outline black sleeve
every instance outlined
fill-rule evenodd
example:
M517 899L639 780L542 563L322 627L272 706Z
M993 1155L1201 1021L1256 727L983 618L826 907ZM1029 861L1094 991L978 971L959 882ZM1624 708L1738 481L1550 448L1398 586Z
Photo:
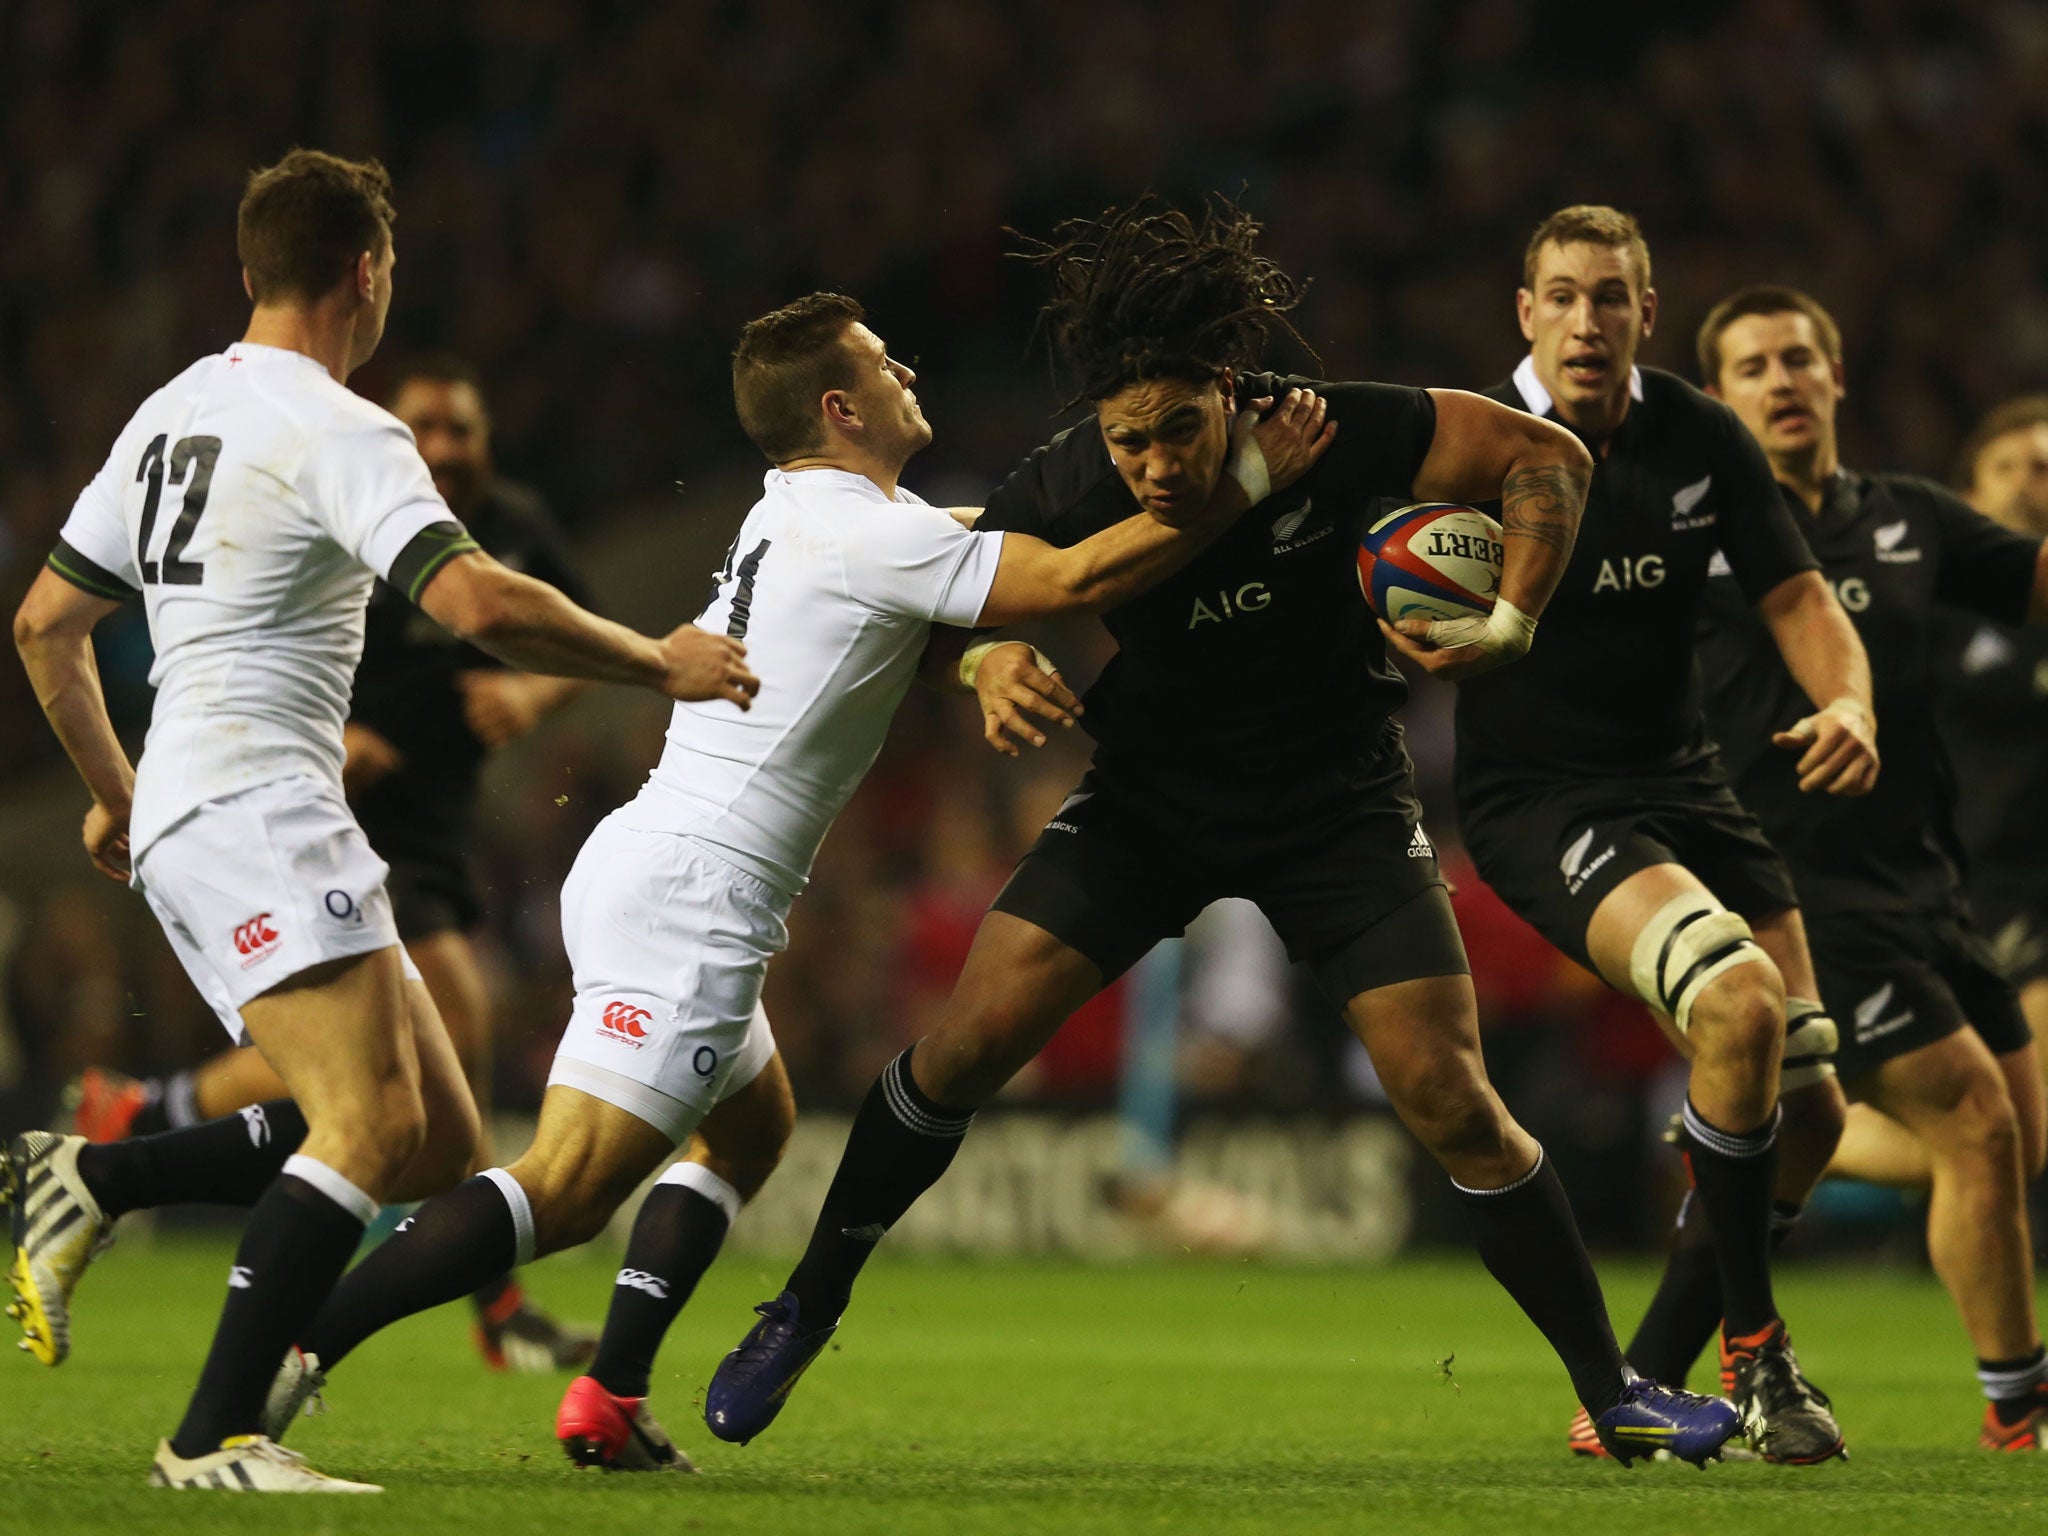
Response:
M975 531L1022 533L1066 548L1139 510L1121 483L1091 421L1059 433L1051 442L1033 451L987 498Z
M397 555L385 579L410 602L417 605L434 576L460 555L480 551L480 547L460 522L450 518L422 529Z
M2029 613L2042 541L2011 531L1980 513L1949 492L1929 483L1922 486L1939 532L1939 552L1934 594L1938 602L2005 624L2023 624Z
M88 558L60 537L47 559L48 567L68 582L91 595L112 601L126 601L140 594L122 578Z
M555 587L580 606L591 607L589 587L575 561L566 531L545 504L536 499L522 509L525 572Z
M1716 406L1724 441L1714 471L1716 499L1722 510L1717 529L1719 546L1746 598L1754 605L1786 579L1819 567L1806 538L1759 445L1729 409Z
M1436 427L1436 405L1426 390L1378 383L1318 383L1288 380L1315 388L1328 401L1329 417L1340 425L1338 434L1325 457L1310 474L1317 483L1364 497L1411 498L1414 482L1431 447Z

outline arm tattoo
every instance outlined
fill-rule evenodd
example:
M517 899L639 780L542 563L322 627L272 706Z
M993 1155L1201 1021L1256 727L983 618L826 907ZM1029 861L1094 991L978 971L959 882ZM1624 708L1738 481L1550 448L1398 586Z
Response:
M1562 465L1515 469L1504 479L1502 490L1502 537L1522 537L1568 554L1572 546L1590 482L1590 475Z

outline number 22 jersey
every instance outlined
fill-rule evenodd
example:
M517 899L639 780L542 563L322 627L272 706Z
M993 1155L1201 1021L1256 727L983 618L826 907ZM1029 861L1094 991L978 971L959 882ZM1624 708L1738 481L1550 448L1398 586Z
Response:
M292 776L312 774L340 790L344 727L373 578L381 575L414 599L446 560L473 547L434 487L409 430L397 418L347 389L309 355L243 342L191 366L145 401L73 508L49 562L54 571L90 593L115 600L142 594L155 658L149 679L158 691L137 778L129 839L137 859L161 834L208 801Z

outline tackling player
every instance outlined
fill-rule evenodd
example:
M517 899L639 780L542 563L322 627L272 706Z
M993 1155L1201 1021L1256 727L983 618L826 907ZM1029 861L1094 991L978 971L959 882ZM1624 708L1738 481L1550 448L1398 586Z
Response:
M1439 661L1474 674L1522 655L1569 554L1592 461L1566 431L1470 394L1355 383L1320 386L1344 432L1318 467L1170 580L1104 618L1120 649L1086 700L1096 759L993 904L937 1028L888 1065L861 1108L804 1257L709 1387L705 1415L714 1434L743 1442L766 1428L837 1327L860 1269L885 1233L946 1170L977 1109L1048 1041L1072 1012L1215 898L1253 898L1366 1043L1395 1108L1446 1170L1470 1214L1484 1263L1558 1351L1602 1438L1624 1458L1667 1444L1694 1461L1716 1454L1736 1422L1727 1404L1634 1380L1621 1359L1565 1193L1543 1151L1510 1117L1485 1076L1466 958L1421 817L1395 710L1406 693L1357 590L1356 541L1376 497L1502 498L1506 558L1493 619ZM1201 504L1219 482L1233 413L1287 381L1249 372L1269 331L1299 300L1297 285L1256 250L1257 223L1219 199L1196 221L1152 203L1065 224L1037 255L1055 285L1045 316L1056 354L1094 414L1032 455L991 497L976 527L1025 531L1071 546L1142 509L1177 512Z
M1957 828L1967 859L1968 891L1973 911L2006 977L2019 991L2021 1005L2036 1041L2048 1030L2048 819L2041 814L2041 786L2048 781L2048 631L1982 621L1948 636L1942 650L1942 730L1957 778ZM2014 532L2033 539L2048 536L2048 394L2015 399L1989 413L1964 446L1958 481L1972 507ZM2038 1045L1999 1056L2020 1119L2024 1164L2031 1178L2041 1173L2048 1133ZM1852 1117L1850 1137L1863 1130Z
M2048 618L2048 543L2001 528L1934 484L1905 475L1854 473L1840 464L1835 419L1844 388L1841 337L1833 317L1807 293L1761 285L1733 293L1710 311L1697 337L1702 379L1757 438L1834 591L1867 645L1888 743L1883 777L1870 795L1851 799L1801 795L1789 760L1769 739L1805 713L1801 695L1731 577L1716 576L1702 611L1701 663L1708 716L1734 788L1793 871L1823 1000L1845 1025L1836 1063L1845 1091L1915 1138L1929 1167L1928 1250L1976 1348L1978 1376L1988 1400L1979 1443L1993 1450L2038 1450L2048 1427L2048 1359L2036 1323L2018 1122L1996 1057L2023 1056L2028 1078L2039 1084L2030 1033L2012 990L1999 975L1964 903L1952 819L1953 781L1936 726L1934 651L1938 606L2007 624ZM1850 1136L1833 1171L1865 1177Z
M1480 874L1513 909L1565 953L1650 1006L1692 1066L1681 1138L1701 1220L1686 1223L1662 1292L1628 1352L1633 1365L1661 1379L1680 1380L1702 1341L1689 1335L1690 1297L1718 1285L1724 1377L1758 1453L1773 1461L1816 1462L1840 1453L1843 1440L1825 1399L1802 1378L1772 1291L1769 1253L1775 1192L1800 1201L1818 1177L1839 1131L1842 1099L1825 1066L1835 1031L1820 1009L1789 875L1729 787L1705 731L1693 666L1694 622L1711 558L1720 550L1814 708L1777 735L1776 746L1796 754L1800 789L1834 796L1867 793L1877 771L1868 666L1860 642L1823 579L1754 442L1729 411L1672 375L1634 365L1657 314L1648 249L1633 218L1608 207L1575 206L1551 215L1529 241L1516 307L1531 353L1490 396L1571 428L1598 458L1578 545L1553 602L1544 645L1516 672L1465 681L1457 698L1456 784L1466 842ZM1797 1167L1777 1168L1781 1057L1786 1090L1802 1086L1814 1134ZM1421 665L1442 673L1447 655L1409 638L1424 626L1410 621L1395 641ZM1596 1451L1582 1416L1574 1431L1575 1449Z
M529 1151L429 1203L343 1281L287 1361L268 1416L276 1434L347 1353L390 1321L459 1297L511 1264L589 1240L648 1175L698 1129L753 1152L739 1177L693 1153L663 1178L637 1219L591 1374L572 1384L558 1412L557 1435L574 1460L619 1471L690 1467L645 1409L653 1355L741 1205L773 1168L795 1115L788 1084L758 999L767 963L786 943L785 919L830 825L873 761L935 624L970 626L1092 610L1128 598L1177 569L1270 487L1291 484L1329 445L1322 402L1297 389L1263 422L1240 420L1232 471L1215 495L1131 515L1068 549L1019 534L975 532L898 485L903 466L931 440L906 367L892 360L852 299L818 293L747 325L733 357L734 397L743 428L775 466L729 551L702 622L749 640L769 679L749 716L679 705L662 758L637 798L615 811L589 838L565 884L561 910L577 993Z
M640 684L679 698L747 702L755 683L734 640L685 625L660 642L603 620L482 554L444 504L402 423L347 390L343 381L375 351L390 303L394 257L390 180L381 166L298 149L251 177L238 214L238 247L253 313L243 341L189 368L143 403L77 504L15 619L16 640L42 706L93 796L83 839L96 866L142 891L189 975L234 1038L253 1040L293 1094L275 1113L302 1118L303 1140L278 1170L267 1115L164 1135L146 1160L39 1131L14 1139L7 1159L13 1184L16 1312L52 1364L67 1342L66 1297L120 1209L258 1184L212 1349L182 1425L155 1452L152 1485L299 1492L376 1490L322 1476L257 1431L276 1362L337 1279L379 1203L445 1189L470 1162L477 1113L438 1013L398 942L384 872L342 799L343 725L372 582L380 575L446 626L520 668ZM132 768L107 718L90 642L94 624L139 593L155 649L156 705L140 764Z
M399 939L422 976L461 1059L482 1123L476 1167L496 1163L490 1128L491 1000L467 933L482 912L464 845L469 838L486 752L524 734L589 686L581 681L515 671L428 619L387 582L378 581L371 596L344 741L343 780L350 806L370 845L390 865L385 882ZM547 582L579 602L587 600L559 526L538 494L495 473L490 420L476 374L458 358L417 359L401 372L388 399L389 410L410 429L437 491L485 552L506 565ZM198 1124L287 1094L274 1069L251 1047L231 1049L167 1080L136 1081L93 1068L80 1079L75 1129L97 1142ZM583 1366L596 1348L596 1334L559 1323L531 1302L509 1271L475 1293L476 1339L494 1368L540 1371Z

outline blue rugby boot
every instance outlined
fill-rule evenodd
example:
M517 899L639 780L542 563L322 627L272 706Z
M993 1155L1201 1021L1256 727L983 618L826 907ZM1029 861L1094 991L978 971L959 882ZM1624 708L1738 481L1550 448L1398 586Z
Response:
M1723 1446L1742 1429L1742 1419L1733 1404L1724 1399L1668 1387L1631 1373L1620 1402L1599 1416L1593 1427L1600 1443L1611 1456L1625 1465L1640 1457L1650 1457L1661 1451L1699 1467L1720 1458Z
M837 1322L810 1329L802 1327L796 1295L786 1289L775 1299L755 1307L761 1319L719 1366L706 1392L704 1414L707 1427L719 1439L744 1445L772 1424L800 1377L815 1359L836 1330Z

